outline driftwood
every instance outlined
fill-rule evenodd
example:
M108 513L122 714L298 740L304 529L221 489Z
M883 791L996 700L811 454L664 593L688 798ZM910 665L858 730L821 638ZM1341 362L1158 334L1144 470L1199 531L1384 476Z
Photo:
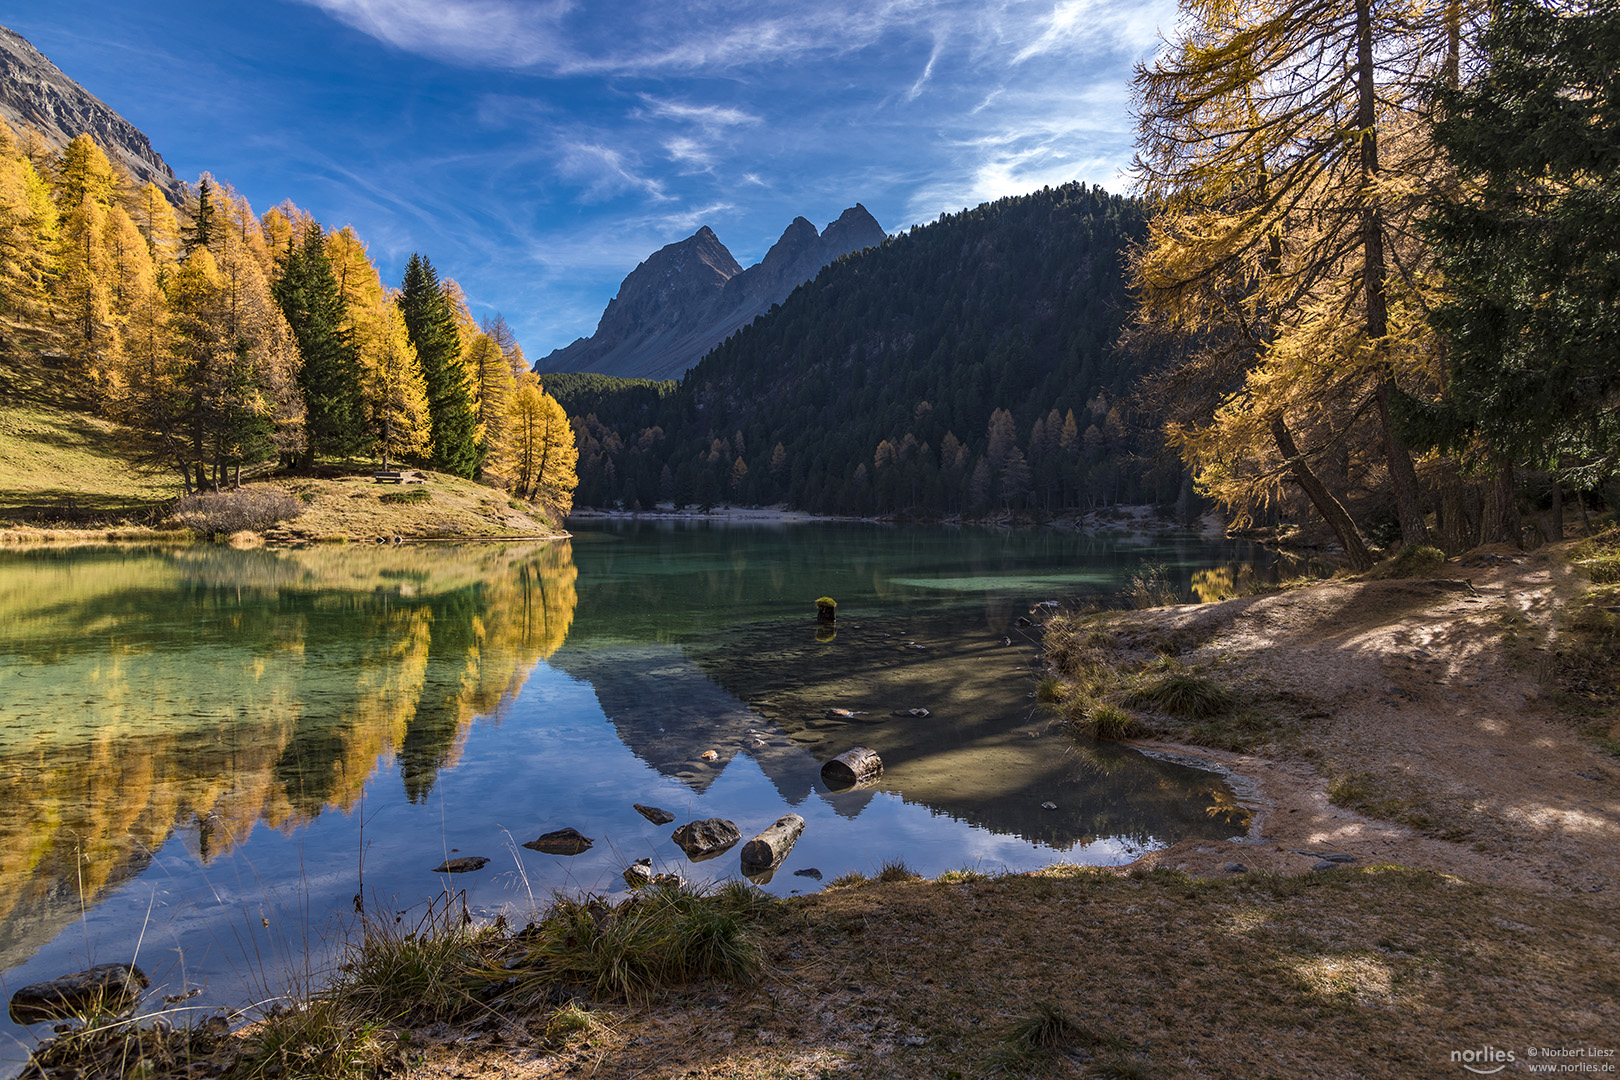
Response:
M878 753L858 745L824 764L821 770L821 777L830 787L845 788L873 780L882 775L883 765Z
M745 875L751 875L774 869L780 866L805 828L805 819L799 815L790 813L782 817L745 845L741 852L742 869Z

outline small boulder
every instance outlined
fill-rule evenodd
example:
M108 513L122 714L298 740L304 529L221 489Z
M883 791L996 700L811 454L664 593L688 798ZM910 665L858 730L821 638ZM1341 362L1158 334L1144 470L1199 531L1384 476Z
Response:
M717 760L719 756L718 750L711 749L703 752L700 756L702 760L709 762Z
M818 881L823 880L823 874L818 868L804 868L794 871L794 876L806 877Z
M466 873L481 870L490 860L483 857L458 857L447 859L434 869L433 873Z
M932 715L929 709L920 707L908 710L910 716L918 718L928 718Z
M655 825L662 825L667 824L675 820L676 816L660 808L638 804L633 804L633 808L646 819Z
M654 876L651 866L651 858L643 858L637 860L625 869L622 876L627 886L632 889L639 889L651 884Z
M544 834L522 846L545 854L570 856L579 854L589 849L594 841L570 827Z
M1244 864L1233 861L1229 861L1224 864L1223 871L1227 873L1244 873L1248 870Z
M1041 803L1041 808L1048 811L1057 810L1058 808L1057 804L1050 801Z
M674 830L672 838L692 861L701 861L717 857L741 840L740 829L731 821L717 817L689 823Z
M96 965L86 970L22 987L10 999L10 1017L18 1024L27 1024L80 1017L95 1011L119 1015L131 1010L150 983L148 977L134 964L111 963Z

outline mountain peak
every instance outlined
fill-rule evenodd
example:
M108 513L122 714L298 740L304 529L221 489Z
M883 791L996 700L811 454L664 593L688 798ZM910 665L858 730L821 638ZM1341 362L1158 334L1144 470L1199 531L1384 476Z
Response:
M632 271L604 312L596 333L540 359L535 371L594 371L606 374L657 379L677 377L730 334L787 297L799 285L814 278L822 266L851 251L882 242L885 232L859 203L820 233L808 219L796 215L758 265L743 270L707 224L690 237L657 250Z
M50 145L61 148L81 133L89 133L110 158L141 183L153 182L178 204L184 187L144 133L61 71L20 34L0 26L0 117L19 134L32 128Z

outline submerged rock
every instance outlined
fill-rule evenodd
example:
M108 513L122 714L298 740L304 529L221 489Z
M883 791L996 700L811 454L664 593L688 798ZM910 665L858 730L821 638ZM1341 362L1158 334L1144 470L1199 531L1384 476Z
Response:
M794 876L806 877L818 881L823 880L823 874L818 868L804 868L794 871Z
M662 825L667 824L675 820L676 816L660 808L638 804L632 804L635 810L654 825Z
M9 1011L13 1021L22 1024L73 1018L96 1012L118 1015L131 1010L150 983L144 972L134 964L111 963L96 965L83 971L24 986L11 997Z
M741 839L740 829L727 819L711 818L689 823L674 830L672 838L692 861L701 861L712 858L726 851Z
M483 857L458 857L445 860L431 872L438 873L463 873L476 871L482 869L490 860Z
M540 835L536 840L525 843L523 847L553 855L576 855L589 849L594 841L570 827Z

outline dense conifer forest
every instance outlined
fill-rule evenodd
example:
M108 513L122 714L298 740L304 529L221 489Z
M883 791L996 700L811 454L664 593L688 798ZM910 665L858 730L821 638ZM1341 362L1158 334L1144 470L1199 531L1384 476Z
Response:
M582 375L544 375L545 385L573 417L580 459L580 502L600 506L786 503L816 513L962 515L1042 513L1122 502L1173 503L1186 496L1180 464L1162 456L1155 428L1132 413L1127 400L1142 370L1141 356L1116 344L1128 310L1124 253L1145 235L1146 212L1139 202L1074 184L990 203L917 227L831 265L779 306L717 347L677 385Z

